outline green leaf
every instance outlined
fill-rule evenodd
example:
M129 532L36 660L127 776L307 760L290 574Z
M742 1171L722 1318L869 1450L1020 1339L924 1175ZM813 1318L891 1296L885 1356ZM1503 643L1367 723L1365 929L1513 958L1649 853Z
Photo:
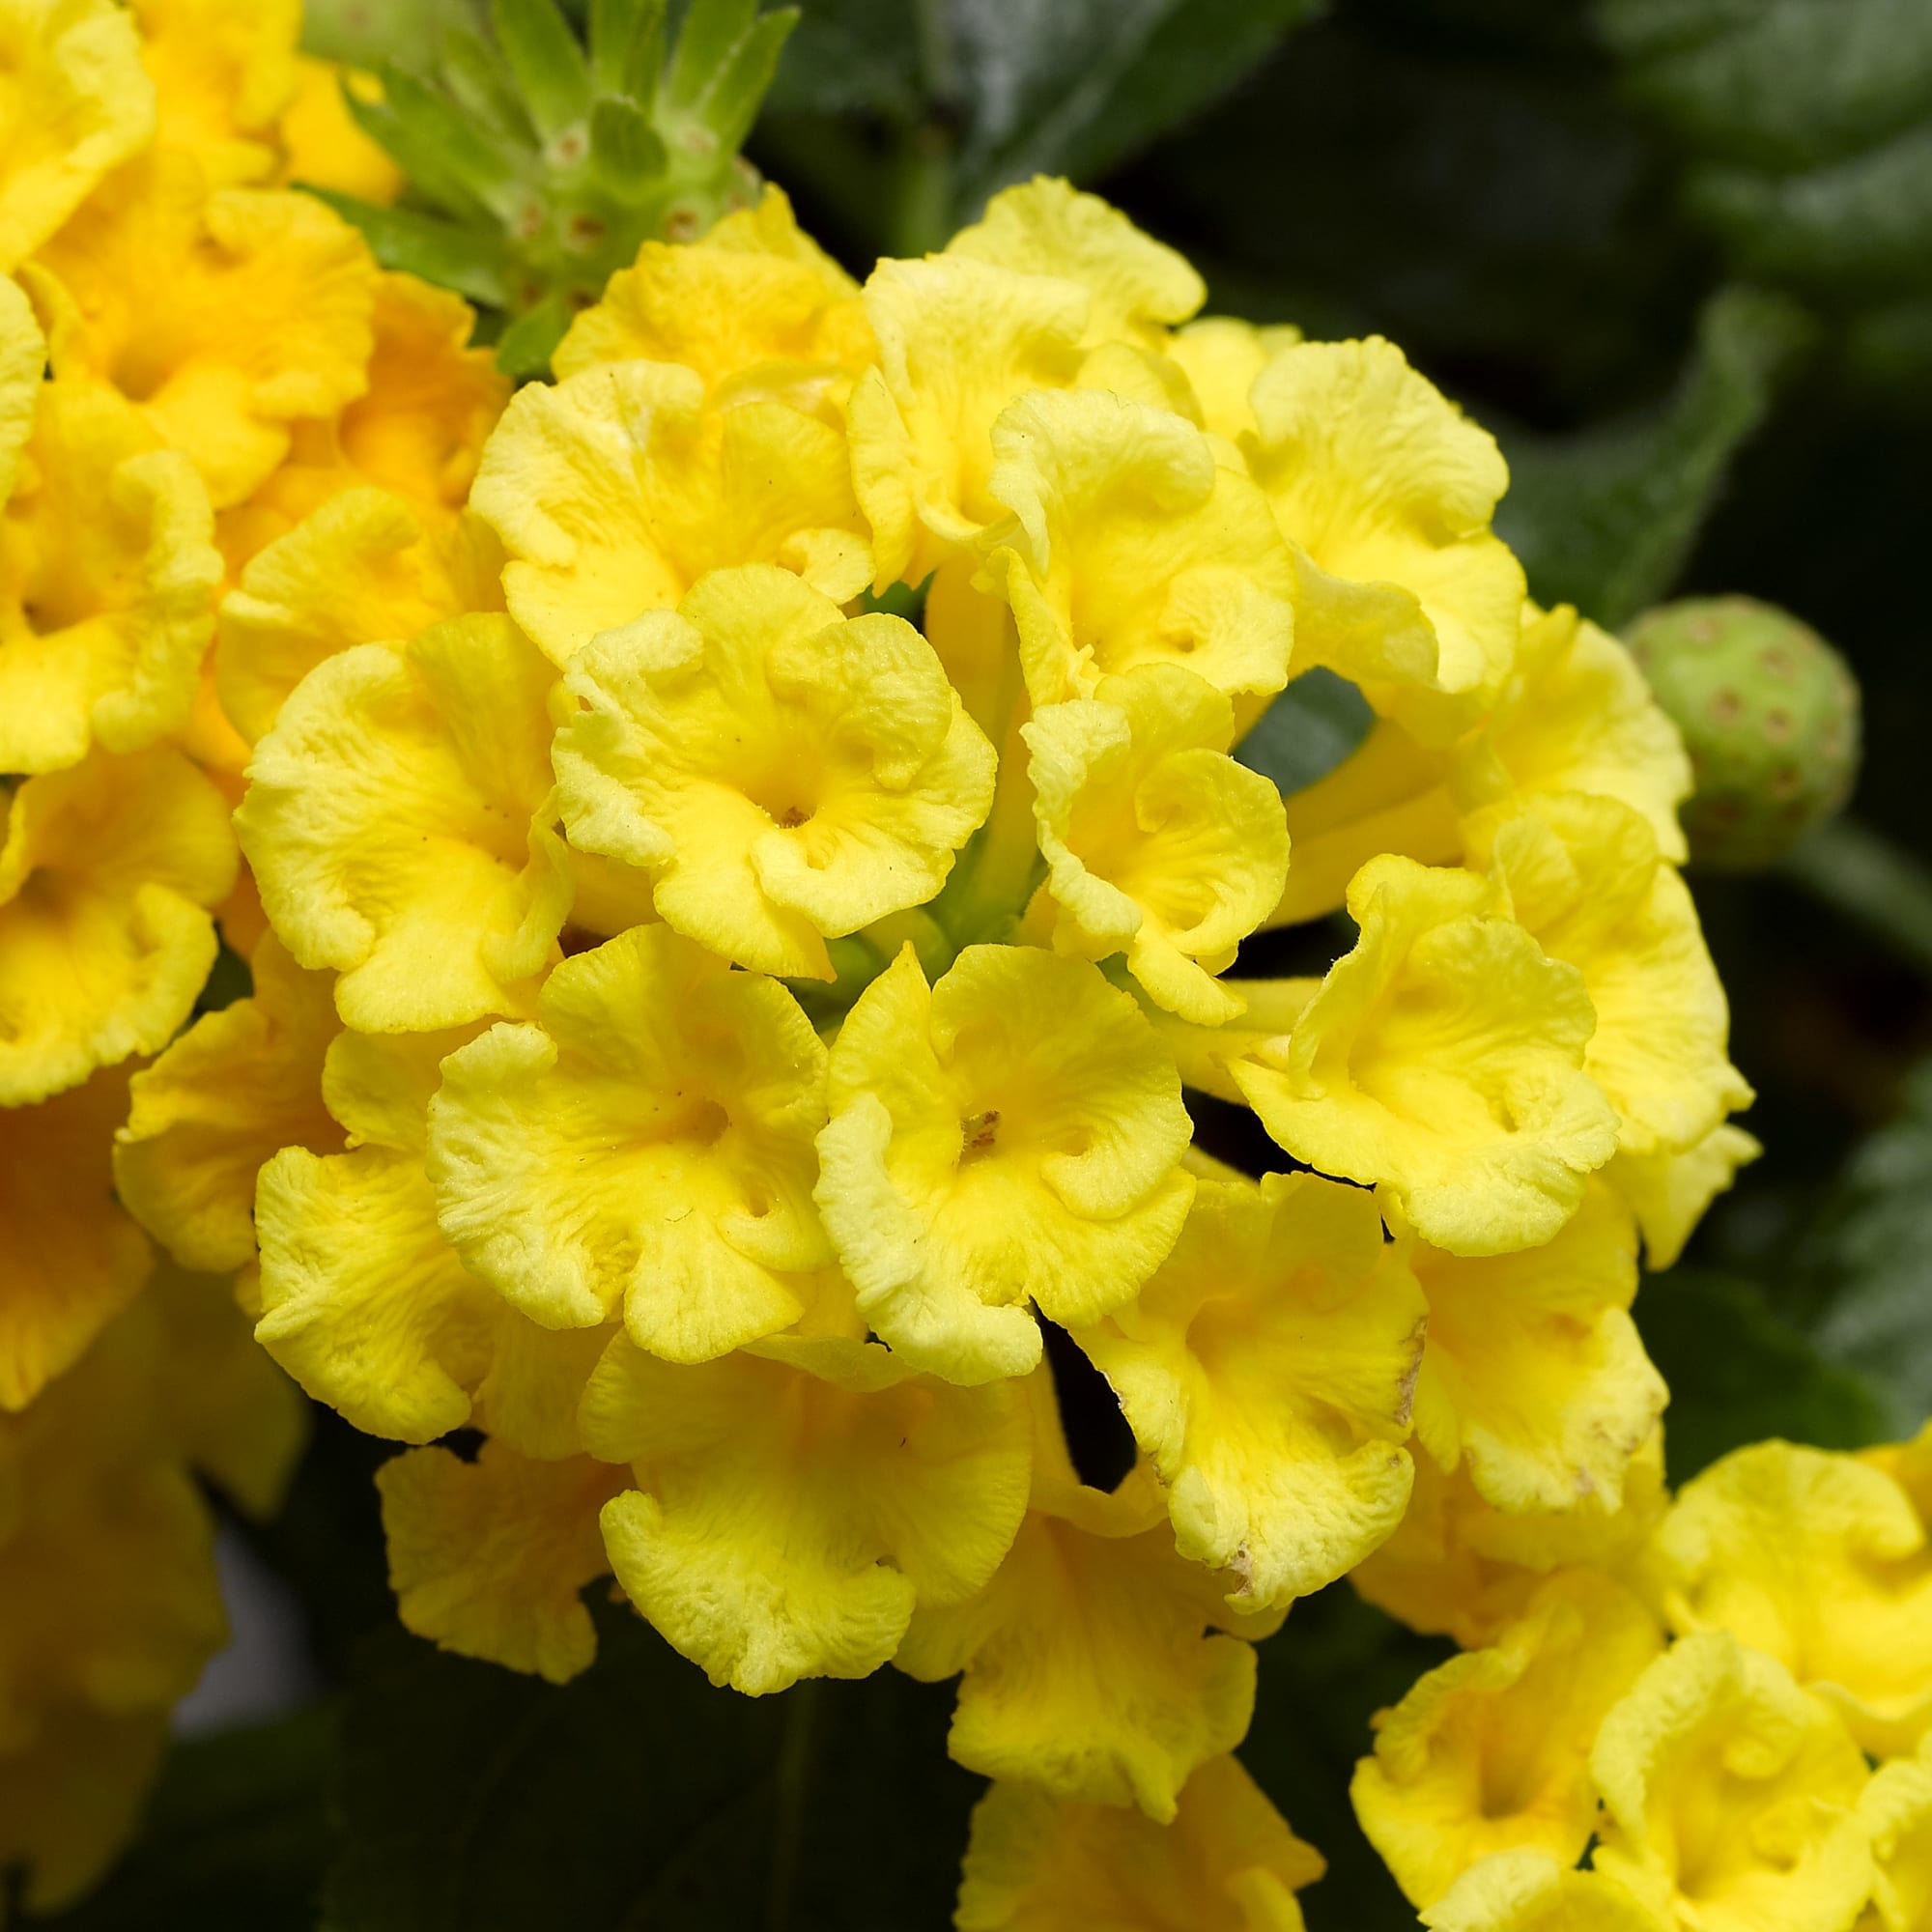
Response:
M302 10L302 48L310 54L372 71L387 59L420 71L430 67L442 34L454 18L467 12L468 0L306 0Z
M1502 438L1512 472L1511 489L1497 511L1496 527L1524 562L1532 594L1546 604L1569 602L1613 630L1669 592L1739 449L1765 421L1781 380L1813 334L1804 312L1781 296L1735 287L1713 297L1700 318L1695 350L1672 398L1649 412L1567 439L1548 439L1521 432Z
M1683 1267L1646 1280L1634 1310L1645 1347L1671 1391L1663 1430L1669 1480L1679 1485L1732 1449L1774 1436L1831 1449L1855 1449L1884 1438L1887 1419L1880 1399L1867 1380L1825 1355L1810 1338L1776 1315L1754 1283L1714 1272Z
M498 43L538 129L547 139L586 119L590 105L590 79L583 49L555 0L493 0L493 19Z
M444 1655L396 1631L371 1644L352 1687L344 1719L338 1792L347 1842L326 1887L323 1924L332 1932L523 1932L548 1925L582 1932L810 1932L946 1925L976 1782L944 1755L951 1692L884 1671L861 1683L822 1682L756 1701L716 1689L626 1608L597 1604L601 1655L596 1667L565 1688Z
M592 0L588 37L593 89L602 97L629 98L647 102L655 92L662 64L666 0Z
M754 22L759 0L691 0L663 86L664 100L673 108L688 112L696 109Z
M456 100L482 127L508 145L533 154L537 146L537 132L517 92L515 80L497 49L480 34L468 29L454 29L443 39L440 73Z
M1374 713L1356 686L1319 666L1295 678L1272 702L1236 749L1235 756L1241 763L1274 781L1285 795L1301 789L1330 773L1361 744L1374 721Z
M492 212L460 167L451 161L435 133L400 114L387 100L363 100L345 84L339 89L347 112L355 125L397 164L419 194L458 220L479 220Z
M556 290L506 325L497 344L497 364L503 373L519 381L542 378L548 374L552 356L567 331L576 311L569 296Z
M306 1932L314 1924L315 1899L335 1842L325 1791L328 1721L321 1711L307 1711L272 1723L174 1744L151 1800L141 1835L102 1887L79 1906L53 1918L23 1921L55 1932L151 1932L169 1926L236 1926L251 1932Z
M503 307L509 298L510 264L500 230L463 227L406 210L377 207L337 191L298 183L358 229L384 267L407 271L455 290L479 302Z
M455 182L472 204L479 204L500 216L513 211L528 190L515 151L484 131L462 108L413 76L391 65L383 70L384 105L408 137L409 153L388 150L417 188L433 192L432 180L420 171L425 164ZM367 107L345 89L345 98L359 120Z
M799 17L796 7L764 14L741 40L702 99L699 111L724 150L734 152L743 145L765 99L785 43Z
M1813 1331L1816 1344L1829 1356L1861 1375L1883 1394L1889 1434L1903 1435L1916 1432L1932 1412L1932 1061L1920 1064L1906 1081L1900 1118L1869 1138L1854 1155L1835 1201L1809 1243L1808 1267L1831 1296Z
M605 99L596 102L591 119L591 162L603 186L621 202L631 202L661 185L668 160L665 144L642 108L630 99Z

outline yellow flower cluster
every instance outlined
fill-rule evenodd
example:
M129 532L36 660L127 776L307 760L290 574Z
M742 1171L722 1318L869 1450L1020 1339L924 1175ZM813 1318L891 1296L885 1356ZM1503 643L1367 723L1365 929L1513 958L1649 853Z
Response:
M163 1050L191 1015L224 935L245 952L262 932L229 819L247 752L213 695L219 602L257 550L322 504L408 527L419 545L456 525L483 438L505 399L460 301L378 269L355 235L287 179L352 179L375 192L366 145L296 50L296 0L0 0L0 1866L25 1865L28 1905L59 1906L95 1877L133 1824L165 1736L167 1712L224 1636L202 1476L248 1512L273 1508L302 1435L299 1397L252 1343L227 1284L182 1270L226 1272L253 1254L251 1235L185 1243L161 1270L141 1221L200 1212L116 1146L116 1129L166 1101L140 1095L142 1060ZM221 1146L220 1119L183 1124L205 1151Z
M1664 1263L1752 1145L1725 1120L1749 1094L1725 1057L1726 1008L1678 872L1685 755L1620 646L1568 611L1539 611L1489 520L1506 478L1496 448L1383 341L1330 343L1208 319L1193 269L1097 200L1044 180L1004 194L943 253L850 280L798 230L778 190L690 246L647 244L488 436L465 509L466 461L494 400L418 292L376 288L365 398L345 402L319 350L246 327L260 380L208 380L211 328L171 384L139 356L137 412L213 489L228 569L212 688L251 758L236 826L267 917L251 998L202 1020L137 1077L116 1165L122 1195L184 1263L258 1281L260 1341L305 1388L363 1429L413 1445L381 1478L393 1579L408 1626L454 1649L564 1680L592 1658L583 1587L604 1574L713 1681L760 1694L813 1675L960 1676L952 1753L997 1780L976 1822L961 1925L1057 1926L1067 1888L1118 1899L1122 1924L1295 1927L1294 1890L1320 1870L1231 1757L1253 1710L1256 1636L1464 1492L1504 1524L1643 1526L1662 1388L1630 1323L1639 1235ZM1318 666L1359 686L1378 722L1336 772L1288 799L1232 752L1291 681ZM1041 1322L1064 1327L1116 1391L1141 1453L1115 1490L1082 1481L1065 1441ZM1352 926L1322 978L1231 977L1244 939L1346 910ZM1286 1157L1257 1181L1200 1152L1182 1090L1252 1109ZM128 366L120 265L51 315L96 375ZM290 329L358 344L322 275ZM461 1427L484 1435L473 1458L432 1444ZM74 277L105 243L68 242Z
M1375 1754L1358 1767L1352 1797L1365 1831L1435 1932L1527 1932L1532 1928L1619 1932L1921 1932L1932 1923L1932 1427L1913 1442L1849 1456L1770 1441L1733 1452L1665 1501L1644 1505L1645 1526L1584 1538L1526 1536L1479 1498L1445 1488L1429 1527L1401 1533L1365 1570L1397 1604L1429 1605L1424 1628L1451 1624L1469 1649L1422 1678L1396 1708L1379 1714Z

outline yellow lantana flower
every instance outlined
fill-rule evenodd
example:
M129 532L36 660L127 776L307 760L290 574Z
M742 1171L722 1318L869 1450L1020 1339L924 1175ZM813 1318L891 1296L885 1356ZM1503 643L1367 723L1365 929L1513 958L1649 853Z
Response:
M461 1026L486 1014L530 1012L538 976L554 961L572 889L566 861L551 823L548 696L555 671L505 617L479 613L434 626L403 647L372 642L330 656L307 675L258 746L236 825L273 926L301 965L339 972L335 1002L346 1023L373 1032Z
M1420 1914L1430 1932L1672 1932L1666 1920L1615 1882L1599 1872L1567 1868L1543 1851L1524 1848L1493 1853L1469 1868L1445 1894Z
M1068 1459L1046 1370L1028 1381L1036 1426L1031 1504L1009 1554L983 1591L961 1604L918 1606L895 1658L898 1667L926 1682L964 1672L949 1741L952 1756L981 1775L1035 1783L1058 1798L1109 1805L1134 1805L1162 1825L1175 1820L1181 1789L1195 1770L1239 1744L1252 1715L1257 1664L1252 1645L1223 1633L1233 1625L1264 1636L1280 1618L1234 1619L1222 1599L1222 1580L1178 1555L1157 1487L1139 1471L1110 1494L1080 1483Z
M1192 1133L1172 1063L1130 997L1108 985L1096 967L1029 948L973 947L931 987L909 945L863 994L842 1024L830 1060L830 1122L819 1137L818 1205L867 1320L885 1342L919 1367L962 1383L1027 1372L1039 1358L1040 1337L1027 1302L1064 1324L1087 1324L1127 1300L1175 1244L1194 1188L1177 1163Z
M1492 1853L1520 1848L1538 1849L1565 1867L1579 1861L1596 1827L1597 1796L1590 1773L1590 1751L1605 1715L1663 1648L1663 1634L1634 1595L1597 1572L1560 1572L1540 1588L1524 1614L1489 1648L1466 1651L1424 1675L1394 1709L1377 1714L1375 1754L1358 1762L1350 1795L1361 1826L1413 1904L1426 1908L1446 1893L1466 1869Z
M237 730L252 745L270 728L289 695L319 663L357 644L405 639L454 617L501 610L501 552L491 530L472 515L426 527L416 509L388 492L361 486L332 497L301 524L255 554L221 604L213 668L220 704Z
M449 1058L431 1114L430 1159L445 1233L477 1275L535 1321L554 1328L593 1328L621 1312L636 1342L672 1361L702 1362L790 1325L803 1313L802 1278L831 1259L812 1203L812 1138L824 1120L825 1049L792 996L774 980L737 972L663 925L647 925L563 962L544 983L533 1027L499 1026Z
M1259 1182L1202 1180L1179 1242L1134 1300L1076 1338L1112 1384L1137 1438L1165 1484L1179 1553L1212 1568L1236 1610L1280 1608L1340 1577L1394 1529L1407 1502L1412 1471L1403 1449L1427 1311L1401 1250L1385 1242L1372 1195L1312 1176L1272 1176Z
M1508 471L1492 437L1467 420L1408 364L1396 347L1378 337L1358 342L1295 344L1277 354L1256 380L1249 398L1258 429L1243 442L1250 469L1267 495L1294 562L1298 665L1324 664L1360 684L1372 702L1438 743L1462 728L1497 694L1514 662L1525 584L1520 565L1488 526Z
M1860 1745L1882 1755L1911 1751L1932 1725L1932 1536L1907 1492L1884 1470L1850 1457L1772 1440L1734 1451L1684 1488L1655 1538L1652 1560L1667 1619L1679 1633L1724 1630L1775 1658L1808 1689L1839 1709Z
M622 1335L611 1342L585 1390L581 1412L585 1447L606 1461L630 1464L632 1485L603 1508L604 1541L619 1584L668 1641L719 1683L760 1695L809 1676L862 1677L896 1652L916 1606L956 1605L984 1587L1008 1553L1028 1505L1032 1419L1012 1385L960 1389L919 1376L880 1346L848 1335L774 1336L724 1360L694 1367L657 1361Z
M157 101L159 143L190 152L213 182L220 184L259 181L275 167L277 123L295 92L301 7L298 0L128 0L140 31L142 64L154 83Z
M493 1435L470 1462L439 1447L418 1448L389 1461L378 1473L391 1581L404 1627L446 1649L564 1683L589 1666L596 1652L595 1631L581 1597L585 1585L609 1572L597 1512L623 1480L621 1472L584 1456L535 1461Z
M1870 1834L1875 1876L1873 1906L1860 1925L1860 1932L1926 1932L1932 1925L1932 1735L1927 1736L1915 1756L1880 1765L1860 1798L1860 1814Z
M185 456L163 448L139 412L110 390L63 381L42 385L34 429L0 533L0 771L43 773L77 764L95 743L115 753L140 751L186 724L214 622L214 590L222 576L207 492Z
M1635 1581L1645 1545L1667 1505L1664 1484L1661 1429L1638 1450L1625 1471L1621 1507L1609 1507L1599 1491L1557 1509L1521 1508L1506 1514L1478 1494L1466 1462L1447 1475L1427 1456L1417 1459L1410 1507L1393 1535L1350 1574L1356 1593L1420 1633L1448 1634L1466 1649L1490 1646L1520 1617L1546 1577L1564 1567L1580 1566Z
M1290 858L1278 788L1226 755L1234 726L1233 706L1221 693L1178 666L1149 665L1123 677L1103 680L1094 698L1049 705L1020 728L1028 749L1039 846L1050 870L1033 916L1045 915L1056 950L1099 959L1123 952L1128 970L1154 1001L1196 1024L1219 1025L1245 1010L1240 992L1214 978L1232 964L1236 948L1278 899Z
M39 254L31 284L48 319L51 360L57 378L104 382L131 400L166 444L191 457L219 511L246 498L287 456L298 422L331 417L365 387L378 274L361 238L312 196L230 187L210 193L199 165L186 155L161 153L116 178Z
M551 360L559 381L587 369L636 359L682 365L697 373L715 401L757 394L777 395L810 409L817 395L842 396L876 353L856 283L798 229L787 197L768 183L756 207L728 213L696 243L645 242L634 266L611 276L601 301L576 317Z
M1580 1203L1586 1176L1616 1151L1616 1116L1582 1065L1595 1018L1579 973L1546 955L1522 927L1501 914L1492 885L1464 871L1428 868L1392 855L1365 867L1350 888L1350 910L1361 932L1356 948L1336 964L1287 1035L1234 1063L1233 1075L1275 1141L1320 1171L1387 1187L1419 1234L1453 1254L1489 1255L1535 1246L1552 1237Z
M216 939L211 913L234 885L237 860L225 804L218 791L177 753L160 748L120 759L97 753L77 767L25 781L13 793L0 863L0 1107L22 1105L78 1084L95 1068L160 1049L186 1018L215 958Z
M704 578L673 611L654 611L598 639L571 662L565 687L583 708L556 735L557 804L574 847L620 860L651 875L657 914L676 929L746 968L831 980L835 973L824 941L934 897L992 801L996 759L925 641L911 625L883 611L852 618L787 571L753 565Z
M1684 1637L1649 1666L1604 1720L1591 1754L1592 1772L1604 1803L1593 1867L1625 1887L1670 1924L1713 1932L1829 1932L1851 1925L1874 1882L1866 1832L1856 1808L1868 1776L1865 1761L1835 1712L1796 1685L1781 1664L1721 1632Z
M995 1783L975 1807L954 1924L958 1932L1067 1932L1072 1926L1103 1924L1120 1932L1303 1932L1304 1920L1294 1894L1323 1875L1321 1854L1298 1839L1236 1760L1225 1755L1201 1765L1182 1789L1174 1822L1158 1827L1136 1811L1063 1799L1025 1783Z
M0 1108L0 1410L16 1411L32 1403L48 1382L68 1371L107 1322L139 1292L153 1268L153 1253L142 1232L117 1201L110 1162L113 1131L128 1108L127 1075L111 1068L38 1106Z
M1637 1286L1635 1236L1629 1212L1607 1185L1593 1179L1577 1212L1547 1244L1511 1255L1463 1260L1417 1242L1409 1258L1428 1302L1428 1339L1415 1394L1416 1437L1445 1471L1465 1461L1477 1492L1504 1511L1566 1509L1589 1497L1612 1511L1620 1507L1630 1460L1651 1436L1667 1395L1628 1313Z
M1293 629L1292 570L1264 496L1242 472L1223 466L1210 440L1183 417L1104 391L1023 395L1001 413L989 432L995 461L985 490L1017 520L989 536L987 575L1013 607L1029 693L1036 707L1093 694L1098 679L1147 664L1179 664L1223 693L1273 693L1287 680Z
M324 1060L323 1097L349 1143L346 1151L319 1156L300 1146L286 1148L262 1169L256 1191L256 1224L261 1246L259 1342L304 1388L369 1434L425 1443L465 1425L484 1426L524 1455L551 1460L577 1454L576 1403L607 1336L597 1331L552 1333L510 1308L468 1271L438 1227L436 1195L424 1171L427 1109L439 1084L440 1061L474 1035L472 1030L404 1036L336 1035Z
M302 972L270 932L260 940L250 958L254 988L249 996L203 1016L130 1082L128 1117L116 1135L113 1174L118 1197L184 1268L211 1273L233 1272L255 1259L254 1213L257 1173L281 1148L299 1147L324 1155L341 1147L341 1131L323 1104L323 1058L339 1029L329 975Z
M1637 1155L1693 1148L1755 1096L1726 1057L1728 1008L1688 889L1676 870L1662 862L1650 825L1628 807L1607 798L1560 793L1479 820L1472 830L1476 853L1490 875L1507 892L1512 913L1550 957L1574 965L1582 976L1597 1020L1583 1065L1620 1115L1619 1150Z
M510 560L502 578L510 610L537 642L560 665L597 635L653 611L673 608L699 579L715 568L767 561L789 569L837 603L854 598L871 577L870 555L852 488L845 440L838 429L786 402L757 394L711 405L700 375L680 365L634 361L589 369L555 385L530 384L518 392L485 450L470 501L500 536Z
M153 136L156 124L155 88L143 70L139 38L129 14L111 0L8 0L0 9L0 129L4 129L4 161L0 161L0 271L11 271L53 235L109 171L140 151Z

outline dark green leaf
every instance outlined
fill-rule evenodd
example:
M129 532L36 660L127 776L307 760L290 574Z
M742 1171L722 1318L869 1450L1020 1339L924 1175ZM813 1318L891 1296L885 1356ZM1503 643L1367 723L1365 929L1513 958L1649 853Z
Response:
M1373 712L1357 687L1319 666L1296 678L1272 702L1235 751L1239 762L1274 781L1284 794L1294 792L1327 775L1357 748L1373 724Z
M551 359L576 313L568 295L559 291L551 293L535 306L513 319L503 330L497 344L497 363L503 373L519 381L546 377Z
M800 22L772 89L773 110L794 115L838 115L865 113L908 123L923 110L923 85L916 9L905 0L803 0Z
M1811 337L1811 324L1787 298L1755 290L1730 289L1712 298L1700 319L1696 349L1673 397L1651 412L1569 439L1555 440L1520 433L1503 438L1513 478L1495 526L1522 558L1533 594L1547 604L1572 602L1597 621L1614 630L1669 592L1738 450L1765 420L1779 381Z
M55 1932L156 1932L231 1925L251 1932L306 1932L314 1923L317 1895L334 1845L326 1791L327 1720L314 1710L276 1722L173 1745L149 1805L142 1834L100 1889L66 1915L24 1922Z
M1735 1447L1775 1436L1834 1450L1862 1447L1885 1436L1885 1414L1876 1393L1862 1378L1826 1357L1805 1334L1776 1317L1754 1283L1687 1267L1646 1280L1634 1311L1646 1348L1671 1391L1664 1431L1669 1480L1679 1485Z
M977 1782L945 1758L950 1691L883 1672L862 1683L822 1682L758 1701L713 1689L632 1613L597 1605L601 1656L596 1667L565 1688L442 1655L396 1631L369 1646L345 1712L339 1795L348 1843L327 1885L324 1923L334 1932L526 1932L537 1926L594 1932L645 1927L662 1932L850 1932L855 1926L944 1927Z
M554 0L493 0L493 17L497 40L536 127L547 139L586 119L590 105L590 80L583 48Z
M382 264L448 287L483 303L501 306L509 299L510 265L499 230L464 227L402 209L380 208L333 190L300 184L359 230Z
M1932 1063L1920 1064L1906 1083L1901 1117L1866 1140L1850 1164L1838 1201L1814 1236L1811 1266L1831 1297L1814 1331L1816 1343L1828 1355L1861 1373L1884 1394L1889 1434L1914 1434L1932 1413Z

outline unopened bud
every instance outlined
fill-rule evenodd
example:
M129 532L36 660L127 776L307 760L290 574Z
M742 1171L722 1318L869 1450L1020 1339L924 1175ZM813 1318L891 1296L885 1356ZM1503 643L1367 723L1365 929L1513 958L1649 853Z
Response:
M1838 811L1852 791L1861 752L1859 685L1841 657L1809 627L1776 607L1735 596L1682 601L1659 607L1638 619L1626 639L1661 705L1681 729L1692 764L1696 788L1681 814L1694 863L1728 869L1755 869L1774 864L1804 831Z

